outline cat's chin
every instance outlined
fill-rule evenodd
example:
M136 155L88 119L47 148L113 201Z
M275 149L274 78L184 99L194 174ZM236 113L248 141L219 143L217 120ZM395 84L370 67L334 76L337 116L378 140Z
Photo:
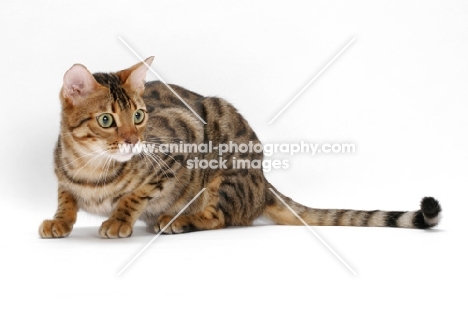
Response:
M126 154L124 153L120 153L112 156L113 159L118 162L126 162L130 160L136 154L130 153Z

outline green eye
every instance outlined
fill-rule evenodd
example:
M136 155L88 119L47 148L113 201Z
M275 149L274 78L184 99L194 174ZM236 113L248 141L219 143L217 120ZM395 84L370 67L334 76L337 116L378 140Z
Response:
M142 110L141 109L137 110L134 114L134 122L135 124L139 124L142 123L145 117L145 112Z
M111 114L105 113L98 116L97 120L100 126L104 128L107 128L112 126L113 124L113 118Z

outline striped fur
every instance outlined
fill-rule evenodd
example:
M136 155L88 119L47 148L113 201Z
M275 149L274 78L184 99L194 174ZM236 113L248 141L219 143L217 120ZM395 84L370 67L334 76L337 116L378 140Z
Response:
M434 198L424 198L421 203L420 210L408 212L364 211L316 209L304 206L281 194L279 200L270 190L273 186L266 180L262 170L258 168L244 169L215 169L187 168L188 161L193 159L220 160L217 153L185 153L181 152L165 153L121 153L118 145L137 146L144 143L157 144L181 143L188 144L199 144L211 142L213 146L231 142L238 144L261 143L248 123L231 104L217 97L205 97L175 85L170 85L207 124L203 124L165 85L157 81L145 83L146 66L141 63L115 73L90 73L83 65L74 65L65 75L60 97L62 104L61 130L54 153L55 171L59 185L58 209L53 219L44 221L39 228L39 235L44 238L66 237L72 231L79 209L108 217L99 230L101 238L130 237L135 220L141 219L158 232L166 226L179 211L187 205L202 188L207 188L163 233L175 233L222 228L228 226L250 226L256 218L263 215L282 225L302 225L301 221L284 205L283 201L290 207L309 225L429 228L437 225L441 211L439 203ZM234 159L263 161L263 153L233 151L222 155L221 160L231 164ZM113 118L106 128L99 124L99 118L104 112ZM145 111L143 122L135 123L135 113L141 110ZM145 61L151 65L152 57Z

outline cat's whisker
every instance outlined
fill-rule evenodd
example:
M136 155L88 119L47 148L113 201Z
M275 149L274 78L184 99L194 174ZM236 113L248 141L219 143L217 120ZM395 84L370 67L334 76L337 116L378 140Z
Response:
M105 153L103 152L101 152L90 159L79 169L76 171L72 178L73 179L77 176L80 171L84 168L91 162L95 159Z
M153 165L153 161L151 161L151 155L145 153L144 156L147 164L149 162L153 168L154 171L157 171L156 167ZM163 171L161 166L155 159L155 161L158 165L159 166L161 171Z
M165 170L164 169L161 165L160 161L156 158L154 154L148 153L146 153L146 155L150 161L150 163L155 162L160 167L160 171L162 171L166 177L166 178L168 177ZM151 161L152 160L154 161ZM153 167L154 169L154 166Z
M184 166L180 163L173 157L172 158L171 154L166 153L162 153L167 156L173 160L174 160L174 162L182 168L184 168ZM164 162L164 161L161 156L157 155L160 159Z
M166 178L168 178L168 176L166 173L166 171L170 171L177 181L179 182L179 181L176 174L167 164L163 159L156 154L148 154L148 156L154 160L160 167L164 174L165 174ZM165 166L165 170L161 165L161 162ZM181 164L178 164L182 167L184 167L180 165Z
M73 163L82 159L91 155L101 152L101 150L97 150L97 151L90 152L82 156L76 158L72 161L68 162L68 163L61 166L60 167L60 168L64 168L69 166L73 164Z
M112 163L113 169L115 166L115 160L111 158L113 157L108 156L108 160L109 160L105 170L103 182L104 182L107 180L108 174Z
M94 173L98 167L102 167L101 164L101 163L103 159L105 160L104 164L105 164L107 160L107 156L105 157L100 157L99 159L99 163L96 165L94 167L90 174L92 176L94 176ZM99 184L99 182L100 176L99 176L97 184ZM101 173L102 175L102 171L101 169ZM103 155L105 155L104 153Z
M97 167L100 167L100 172L98 177L96 181L96 185L99 186L101 181L102 176L104 171L104 169L107 163L108 159L107 157L103 157L100 159L104 158L104 164L102 166L100 165L101 161L100 161L98 166L95 166L95 167L91 173L91 175L95 175L94 173Z
M161 157L156 154L153 156L158 157L159 160L166 166L167 170L171 172L174 176L178 182L180 180L178 179L176 174L172 169ZM184 168L180 163L174 160L175 162L175 163L179 164L180 167Z
M169 157L182 168L183 168L185 167L178 162L176 160L171 154L162 152L161 153ZM143 150L146 152L151 153L146 149L144 148ZM163 157L158 156L161 160L162 161L164 162L165 161L161 158ZM157 155L157 152L152 152L152 154ZM161 145L160 143L159 145Z
M112 159L110 156L106 155L106 158L103 167L103 169L101 169L101 173L97 181L97 185L99 185L101 181L101 177L102 179L102 183L103 185L107 177L107 173L108 165L111 163Z
M109 149L107 149L100 152L100 153L94 156L90 159L73 175L72 179L74 179L80 171L97 158L107 153ZM93 171L94 172L95 168Z

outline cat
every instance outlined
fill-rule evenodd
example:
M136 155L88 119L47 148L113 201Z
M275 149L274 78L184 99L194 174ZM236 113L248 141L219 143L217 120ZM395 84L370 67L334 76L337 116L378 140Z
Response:
M43 238L57 238L69 236L76 221L79 210L107 217L98 231L101 238L122 238L131 236L135 222L140 218L157 233L173 234L201 230L217 229L229 226L249 226L261 215L280 225L303 225L301 219L312 226L370 226L379 227L430 228L438 225L441 209L439 202L431 197L422 198L419 210L407 212L399 211L365 211L338 209L317 209L304 206L283 195L265 179L262 168L235 168L231 166L216 168L187 167L187 162L194 159L232 163L235 159L262 162L263 152L231 150L220 155L218 152L201 152L194 149L165 152L149 152L143 148L134 148L150 144L156 147L171 144L211 144L215 146L231 143L242 144L260 144L259 139L248 123L231 104L218 97L205 97L175 85L169 85L183 100L182 101L161 81L145 82L147 70L154 60L152 56L143 62L114 73L92 73L83 65L75 64L64 75L60 96L62 106L60 132L54 152L54 168L58 181L58 208L52 220L43 220L38 233ZM288 207L293 209L297 216Z

